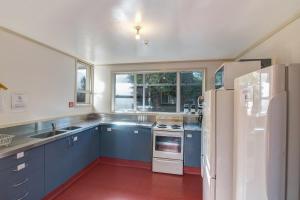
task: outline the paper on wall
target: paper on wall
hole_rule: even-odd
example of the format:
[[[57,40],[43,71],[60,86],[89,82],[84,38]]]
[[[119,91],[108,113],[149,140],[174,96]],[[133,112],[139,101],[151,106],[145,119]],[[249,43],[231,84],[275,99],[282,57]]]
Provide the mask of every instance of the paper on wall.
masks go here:
[[[19,93],[15,93],[11,95],[11,106],[13,111],[20,112],[25,111],[27,104],[27,95],[25,94]]]

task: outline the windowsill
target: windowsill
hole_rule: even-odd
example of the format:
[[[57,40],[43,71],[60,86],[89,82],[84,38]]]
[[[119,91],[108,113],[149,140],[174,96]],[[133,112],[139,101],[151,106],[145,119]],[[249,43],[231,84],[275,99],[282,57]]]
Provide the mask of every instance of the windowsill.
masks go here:
[[[76,104],[75,107],[92,107],[92,104]]]

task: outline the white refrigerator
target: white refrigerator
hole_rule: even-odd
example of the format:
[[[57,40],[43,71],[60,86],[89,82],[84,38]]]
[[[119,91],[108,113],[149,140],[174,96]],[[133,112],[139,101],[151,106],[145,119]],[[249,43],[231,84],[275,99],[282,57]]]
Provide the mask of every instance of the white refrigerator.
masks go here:
[[[226,90],[223,89],[219,90],[211,90],[204,93],[204,109],[202,125],[202,142],[203,146],[202,158],[203,168],[202,166],[203,188],[203,200],[232,200],[232,185],[233,145],[233,106],[234,94],[233,90]]]
[[[234,168],[233,200],[299,200],[300,157],[300,147],[299,149],[300,136],[300,65],[295,64],[290,66],[278,65],[262,69],[235,79],[234,106]]]

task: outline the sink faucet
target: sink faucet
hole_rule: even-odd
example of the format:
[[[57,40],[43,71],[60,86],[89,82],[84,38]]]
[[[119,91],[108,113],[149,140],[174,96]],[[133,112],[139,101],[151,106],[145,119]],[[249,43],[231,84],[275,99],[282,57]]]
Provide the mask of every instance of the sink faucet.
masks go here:
[[[56,124],[54,123],[50,124],[52,125],[52,130],[55,131],[56,131]]]

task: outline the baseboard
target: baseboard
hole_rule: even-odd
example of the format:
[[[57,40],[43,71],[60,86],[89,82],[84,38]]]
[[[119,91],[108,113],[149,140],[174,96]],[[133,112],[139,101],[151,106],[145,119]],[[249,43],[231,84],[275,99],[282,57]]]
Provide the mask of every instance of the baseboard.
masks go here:
[[[151,170],[152,168],[151,162],[136,161],[132,160],[128,160],[115,158],[107,157],[100,157],[99,159],[99,163],[102,164],[117,166],[126,167],[139,168],[144,169]]]
[[[59,195],[66,190],[75,182],[81,177],[87,173],[95,167],[99,163],[99,159],[97,159],[82,170],[69,179],[68,181],[64,183],[60,186],[51,192],[46,195],[43,199],[44,200],[52,200],[56,198]]]
[[[184,169],[184,174],[199,175],[201,175],[201,168],[199,167],[189,167],[185,166]]]

